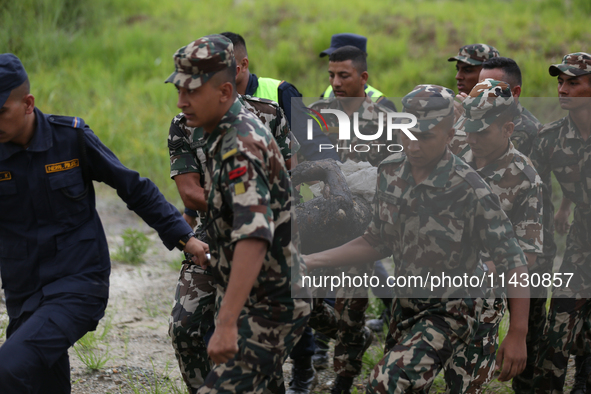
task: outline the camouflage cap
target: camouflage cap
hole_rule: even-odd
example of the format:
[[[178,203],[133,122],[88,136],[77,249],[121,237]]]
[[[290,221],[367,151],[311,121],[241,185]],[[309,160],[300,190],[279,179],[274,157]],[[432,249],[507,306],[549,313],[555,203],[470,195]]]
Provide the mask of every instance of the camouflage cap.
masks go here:
[[[480,65],[487,60],[494,57],[499,57],[500,55],[497,49],[492,46],[484,44],[472,44],[461,47],[457,56],[448,58],[448,61],[459,61],[473,65]]]
[[[203,85],[216,73],[230,67],[235,67],[235,60],[232,42],[227,38],[221,35],[210,35],[201,38],[181,48],[174,54],[173,58],[175,65],[175,71],[166,79],[165,83],[172,83],[179,87],[190,89],[195,89]]]
[[[409,93],[403,97],[402,102],[403,108],[405,112],[413,114],[417,117],[417,124],[408,130],[415,133],[425,132],[433,128],[445,118],[453,115],[455,93],[450,89],[436,85],[425,84],[418,85]]]
[[[577,77],[575,76],[585,75],[591,73],[591,55],[587,53],[583,52],[579,52],[570,54],[564,56],[561,64],[557,64],[549,66],[549,72],[551,76],[557,76],[561,73],[565,73],[567,75]]]
[[[456,130],[472,133],[484,131],[506,111],[517,109],[512,95],[510,86],[508,83],[488,78],[476,84],[468,96],[463,102],[464,113],[458,120],[454,126]]]

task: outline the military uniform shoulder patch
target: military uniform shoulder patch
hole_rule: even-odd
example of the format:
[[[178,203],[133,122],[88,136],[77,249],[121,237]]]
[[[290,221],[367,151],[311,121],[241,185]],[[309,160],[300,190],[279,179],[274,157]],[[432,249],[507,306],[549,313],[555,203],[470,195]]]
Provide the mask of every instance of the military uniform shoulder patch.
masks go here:
[[[225,160],[229,158],[238,153],[237,133],[237,129],[233,127],[225,133],[223,137],[222,137],[220,154],[221,153],[222,160]]]
[[[168,139],[168,146],[170,150],[175,150],[180,149],[183,145],[183,140],[179,138],[174,140],[172,139]]]
[[[84,120],[78,117],[65,116],[55,115],[49,115],[47,119],[51,123],[74,128],[84,128],[85,124]]]

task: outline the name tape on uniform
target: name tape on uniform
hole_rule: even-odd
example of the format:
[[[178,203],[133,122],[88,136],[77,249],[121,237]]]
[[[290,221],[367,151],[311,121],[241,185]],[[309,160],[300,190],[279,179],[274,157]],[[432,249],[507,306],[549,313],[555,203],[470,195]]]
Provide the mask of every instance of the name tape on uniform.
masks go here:
[[[73,159],[73,160],[52,164],[45,165],[46,173],[51,173],[69,170],[71,169],[79,166],[79,161],[78,159]]]
[[[0,172],[0,181],[4,181],[12,179],[11,173],[8,171],[2,171],[4,172]]]

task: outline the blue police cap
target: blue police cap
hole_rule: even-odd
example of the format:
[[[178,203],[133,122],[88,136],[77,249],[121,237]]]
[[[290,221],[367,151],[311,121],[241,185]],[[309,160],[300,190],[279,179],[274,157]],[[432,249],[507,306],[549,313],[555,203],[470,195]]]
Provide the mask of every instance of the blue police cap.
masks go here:
[[[339,34],[336,34],[331,37],[331,44],[329,48],[321,52],[319,56],[322,57],[327,56],[331,54],[337,49],[341,47],[350,45],[356,47],[365,53],[367,53],[366,46],[367,42],[367,38],[363,36],[355,34],[349,33],[343,33]]]
[[[3,106],[10,94],[12,90],[23,84],[28,78],[27,74],[19,58],[10,53],[0,54],[0,106]]]

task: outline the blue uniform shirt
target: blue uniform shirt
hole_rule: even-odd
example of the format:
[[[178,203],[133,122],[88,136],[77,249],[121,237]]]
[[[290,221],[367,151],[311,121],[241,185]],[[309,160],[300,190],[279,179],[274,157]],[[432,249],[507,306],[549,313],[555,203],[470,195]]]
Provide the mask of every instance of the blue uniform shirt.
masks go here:
[[[145,222],[158,231],[165,245],[171,250],[191,230],[176,208],[167,202],[156,186],[148,179],[125,167],[80,118],[45,115],[35,108],[36,130],[28,150],[10,142],[0,144],[0,269],[9,318],[17,318],[22,312],[35,310],[42,296],[64,293],[90,294],[99,297],[108,297],[110,261],[106,238],[95,205],[95,194],[91,181],[86,197],[78,201],[65,196],[62,190],[66,190],[70,196],[77,196],[85,189],[76,128],[83,128],[86,146],[88,174],[92,180],[103,182],[116,189],[118,194]]]

